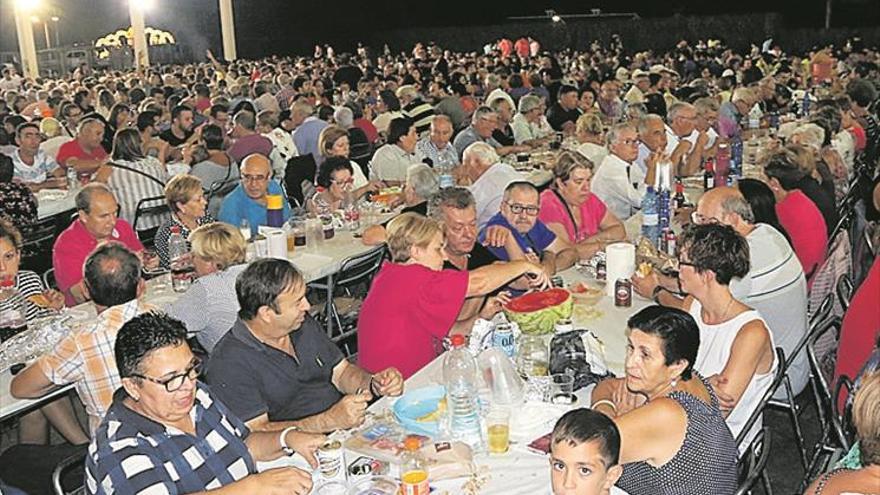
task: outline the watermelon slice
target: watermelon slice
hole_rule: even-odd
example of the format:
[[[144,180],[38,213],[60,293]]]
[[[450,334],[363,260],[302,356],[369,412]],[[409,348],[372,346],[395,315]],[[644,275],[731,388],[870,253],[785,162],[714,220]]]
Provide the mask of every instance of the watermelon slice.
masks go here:
[[[511,300],[504,308],[505,313],[509,320],[518,324],[523,333],[530,334],[546,334],[553,333],[555,323],[561,318],[569,318],[572,312],[573,301],[571,295],[566,289],[554,288],[545,291],[529,293]]]

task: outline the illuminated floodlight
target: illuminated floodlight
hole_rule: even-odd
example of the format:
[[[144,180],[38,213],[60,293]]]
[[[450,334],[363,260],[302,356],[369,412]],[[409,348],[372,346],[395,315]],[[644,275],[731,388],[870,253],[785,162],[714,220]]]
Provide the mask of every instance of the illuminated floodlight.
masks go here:
[[[24,12],[29,12],[34,10],[38,8],[40,4],[40,0],[16,0],[15,5],[18,10]]]
[[[34,23],[38,23],[40,22],[40,18],[38,16],[34,15],[30,17],[31,22]]]
[[[60,18],[59,16],[52,16],[51,19],[51,21],[55,22],[59,22]]]
[[[143,11],[152,10],[155,6],[155,0],[129,0],[131,4],[137,7]]]
[[[554,14],[551,18],[552,22],[557,23],[561,22],[562,19],[560,15],[556,14]]]

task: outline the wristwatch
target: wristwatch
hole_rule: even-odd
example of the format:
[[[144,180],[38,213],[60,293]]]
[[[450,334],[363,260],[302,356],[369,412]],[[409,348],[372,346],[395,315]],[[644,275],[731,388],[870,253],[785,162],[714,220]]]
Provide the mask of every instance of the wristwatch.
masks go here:
[[[291,426],[284,429],[280,434],[279,441],[281,449],[286,455],[290,456],[294,454],[294,449],[290,448],[287,444],[285,439],[287,434],[291,431],[300,431],[301,429],[296,426]]]

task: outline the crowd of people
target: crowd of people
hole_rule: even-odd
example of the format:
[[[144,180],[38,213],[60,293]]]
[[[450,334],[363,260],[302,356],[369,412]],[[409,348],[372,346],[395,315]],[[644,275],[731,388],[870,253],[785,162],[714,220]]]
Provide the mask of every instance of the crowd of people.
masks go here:
[[[472,54],[419,43],[409,53],[339,54],[317,49],[315,56],[220,62],[208,51],[207,62],[137,71],[91,72],[86,66],[61,79],[24,79],[5,66],[0,81],[0,269],[23,297],[43,292],[52,308],[92,303],[98,320],[64,337],[55,347],[15,376],[10,392],[20,398],[40,398],[59,386],[73,384],[90,420],[83,430],[66,395],[20,417],[20,442],[47,444],[50,424],[72,444],[89,444],[86,466],[87,493],[194,493],[227,486],[242,493],[309,493],[311,475],[292,467],[257,473],[255,462],[298,452],[311,462],[328,432],[359,426],[372,399],[402,394],[404,381],[438,356],[445,336],[468,333],[478,318],[491,319],[515,295],[548,285],[550,277],[628,237],[624,223],[639,211],[647,187],[663,182],[661,164],[669,164],[673,178],[700,175],[719,147],[747,134],[750,118],[778,130],[761,158],[762,178],[709,189],[697,202],[676,250],[678,276],[633,276],[633,289],[656,303],[629,318],[625,376],[600,382],[592,394],[591,409],[568,412],[552,432],[550,465],[554,494],[604,494],[622,488],[630,494],[732,494],[737,488],[737,458],[760,432],[761,421],[746,428],[779,369],[784,370],[796,395],[808,385],[809,366],[801,345],[808,332],[811,294],[827,288],[821,277],[844,202],[862,200],[866,222],[878,221],[880,140],[880,52],[856,40],[798,55],[770,42],[740,54],[716,40],[681,43],[665,52],[627,50],[619,42],[549,53],[526,37]],[[340,208],[397,185],[404,211],[386,224],[367,227],[361,242],[386,245],[390,258],[377,273],[359,313],[356,363],[349,361],[313,317],[303,274],[289,261],[269,258],[246,262],[248,236],[266,223],[270,200],[279,197],[282,218]],[[854,415],[861,457],[848,471],[825,474],[816,493],[857,492],[877,479],[880,451],[877,374],[866,370],[855,393]],[[856,292],[841,329],[836,375],[854,376],[880,344],[880,262],[874,261]],[[37,222],[40,190],[77,187],[73,222],[56,236],[51,252],[56,288],[46,287],[36,273],[20,268],[23,234]],[[187,240],[197,279],[165,315],[142,301],[144,271],[170,266],[170,237],[178,232]],[[509,162],[564,139],[575,144],[555,154],[549,187],[532,185]],[[45,311],[29,302],[26,318],[35,320]],[[169,209],[138,211],[163,199]]]

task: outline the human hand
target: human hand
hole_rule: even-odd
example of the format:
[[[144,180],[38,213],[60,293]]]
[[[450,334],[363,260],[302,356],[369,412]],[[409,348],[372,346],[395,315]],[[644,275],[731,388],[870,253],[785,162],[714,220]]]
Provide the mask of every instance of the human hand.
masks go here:
[[[361,425],[365,418],[365,414],[368,402],[372,397],[370,393],[348,394],[330,408],[329,415],[334,418],[337,425],[340,429],[347,429]]]
[[[510,236],[510,231],[505,226],[498,225],[487,226],[485,233],[485,239],[483,243],[485,246],[492,247],[504,247]]]
[[[645,395],[632,392],[627,388],[625,378],[616,382],[612,388],[612,394],[611,401],[617,406],[617,415],[622,415],[643,405],[648,401]]]
[[[550,276],[542,265],[533,262],[527,261],[527,267],[525,274],[528,279],[529,286],[534,289],[544,290],[550,286]]]
[[[528,251],[524,253],[525,259],[530,262],[536,264],[540,265],[541,261],[539,257],[533,251],[529,250]]]
[[[49,307],[53,309],[58,310],[62,309],[65,305],[65,299],[64,295],[60,292],[53,289],[49,289],[42,294],[47,299],[49,303]]]
[[[249,493],[259,493],[263,495],[307,495],[310,491],[312,487],[312,477],[310,473],[294,467],[281,467],[267,470],[257,474],[252,474],[244,479],[249,486],[244,492]]]
[[[704,149],[709,140],[709,137],[706,131],[699,131],[697,136],[696,143],[698,149]]]
[[[735,398],[723,390],[729,383],[729,379],[721,375],[712,375],[707,379],[715,394],[719,403],[719,409],[725,416],[729,414],[737,404],[737,402]]]
[[[480,312],[480,317],[487,320],[491,320],[494,316],[496,314],[502,310],[503,306],[510,302],[511,294],[505,290],[495,296],[488,299]]]
[[[642,276],[637,270],[630,279],[634,290],[638,294],[646,298],[651,299],[655,288],[660,285],[659,277],[653,269],[647,276]]]
[[[400,396],[403,392],[404,380],[400,372],[395,368],[388,368],[373,375],[371,383],[371,392],[375,391],[380,396]]]
[[[300,431],[289,431],[285,437],[284,442],[287,446],[303,457],[309,464],[313,468],[317,468],[319,464],[314,454],[317,450],[327,439],[326,435],[318,433],[311,433]]]

